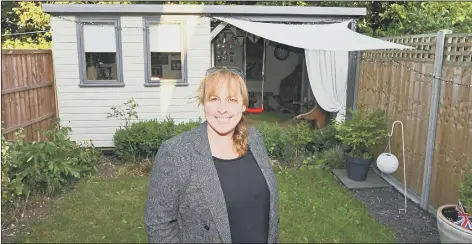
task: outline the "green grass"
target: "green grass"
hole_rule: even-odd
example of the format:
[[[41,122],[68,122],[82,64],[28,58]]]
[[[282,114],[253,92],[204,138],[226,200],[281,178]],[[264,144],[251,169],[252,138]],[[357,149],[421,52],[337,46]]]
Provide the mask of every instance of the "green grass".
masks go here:
[[[248,114],[248,124],[251,126],[255,126],[259,123],[263,121],[267,122],[268,123],[277,123],[283,125],[293,122],[291,120],[293,116],[289,114],[284,114],[276,112],[262,112],[264,113],[256,114]]]
[[[70,193],[57,202],[54,215],[33,226],[32,233],[27,236],[23,236],[17,241],[24,242],[113,242],[142,243],[147,241],[143,223],[144,219],[143,213],[148,181],[148,177],[138,177],[122,176],[116,179],[94,179],[79,183],[75,191]],[[325,171],[317,170],[307,170],[303,168],[298,172],[291,170],[277,171],[276,175],[279,181],[280,203],[280,234],[281,242],[394,242],[393,234],[382,226],[369,216],[366,208],[349,194],[348,190],[341,188],[331,174]]]
[[[336,180],[332,174],[322,170],[308,170],[304,167],[298,172],[289,169],[275,173],[279,182],[280,211],[280,234],[281,242],[294,242],[303,243],[326,242],[333,243],[346,242],[351,243],[355,242],[362,243],[378,243],[383,242],[394,243],[395,240],[392,232],[379,224],[374,218],[369,216],[367,209],[360,201],[351,196],[348,190],[339,186],[338,180]]]

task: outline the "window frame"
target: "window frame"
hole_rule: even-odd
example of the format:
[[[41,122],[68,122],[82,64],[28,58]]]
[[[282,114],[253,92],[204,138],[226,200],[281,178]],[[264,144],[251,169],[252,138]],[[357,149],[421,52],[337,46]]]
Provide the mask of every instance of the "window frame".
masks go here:
[[[79,60],[79,72],[80,80],[79,87],[123,87],[124,85],[123,75],[122,54],[121,22],[119,16],[95,17],[85,17],[76,17],[77,48]],[[117,72],[116,76],[117,80],[88,80],[86,73],[86,58],[84,46],[84,33],[83,22],[90,22],[100,24],[113,24],[115,29],[116,57]]]
[[[144,29],[143,33],[144,57],[144,62],[145,82],[144,86],[149,87],[157,87],[162,85],[169,84],[177,86],[188,86],[187,67],[187,49],[186,26],[186,20],[178,18],[176,19],[166,19],[164,20],[160,17],[143,17],[143,25]],[[150,71],[151,71],[151,59],[150,50],[149,29],[150,25],[158,23],[169,24],[179,24],[181,28],[181,65],[182,63],[181,72],[181,79],[152,79]]]

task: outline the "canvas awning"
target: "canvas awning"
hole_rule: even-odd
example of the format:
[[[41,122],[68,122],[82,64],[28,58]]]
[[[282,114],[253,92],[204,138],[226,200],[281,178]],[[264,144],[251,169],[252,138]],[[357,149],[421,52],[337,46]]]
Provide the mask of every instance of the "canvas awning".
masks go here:
[[[339,23],[311,25],[297,25],[255,22],[251,21],[232,18],[213,17],[250,33],[275,42],[285,44],[291,46],[305,49],[305,56],[308,75],[311,88],[317,102],[324,110],[337,113],[336,118],[337,121],[343,121],[345,117],[346,109],[347,85],[348,79],[349,51],[375,50],[378,49],[415,49],[412,47],[398,44],[367,36],[356,32],[348,28],[349,21]]]
[[[411,49],[412,47],[394,43],[371,37],[353,31],[348,28],[349,21],[339,23],[327,24],[304,25],[294,24],[295,25],[286,24],[255,22],[233,18],[217,17],[213,17],[243,30],[271,41],[305,49],[318,50],[341,51],[353,51],[383,49]]]

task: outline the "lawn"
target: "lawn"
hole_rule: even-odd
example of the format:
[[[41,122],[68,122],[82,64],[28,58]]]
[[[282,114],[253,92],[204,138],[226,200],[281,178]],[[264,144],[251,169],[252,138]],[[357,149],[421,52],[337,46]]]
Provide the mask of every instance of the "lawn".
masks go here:
[[[285,114],[271,111],[272,112],[265,112],[258,114],[248,114],[248,123],[250,126],[254,126],[263,121],[270,123],[277,123],[282,126],[286,126],[286,125],[294,123],[294,121],[292,121],[293,116],[289,114]]]
[[[144,226],[144,205],[148,181],[148,177],[121,176],[114,179],[106,179],[94,178],[90,180],[80,182],[74,191],[67,194],[56,203],[53,214],[48,218],[33,226],[31,235],[22,235],[18,241],[23,242],[77,242],[88,243],[95,242],[140,243],[147,242]],[[395,242],[392,232],[381,226],[376,220],[369,216],[367,210],[362,203],[351,196],[348,190],[341,187],[336,179],[329,172],[318,169],[310,169],[303,168],[298,172],[292,169],[278,170],[276,174],[279,182],[280,202],[280,242]]]

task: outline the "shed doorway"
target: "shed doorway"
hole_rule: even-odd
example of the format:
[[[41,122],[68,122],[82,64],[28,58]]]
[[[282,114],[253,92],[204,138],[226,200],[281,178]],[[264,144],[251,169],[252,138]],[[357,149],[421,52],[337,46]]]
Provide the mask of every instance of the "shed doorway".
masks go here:
[[[307,110],[309,100],[313,101],[314,97],[309,86],[308,77],[305,65],[305,56],[304,49],[294,47],[267,40],[242,30],[234,26],[226,25],[212,40],[211,46],[212,54],[212,66],[230,66],[237,67],[245,71],[250,103],[248,107],[257,108],[264,106],[264,113],[279,113],[283,117],[290,118],[298,114]],[[215,21],[212,28],[217,28],[219,23]]]

